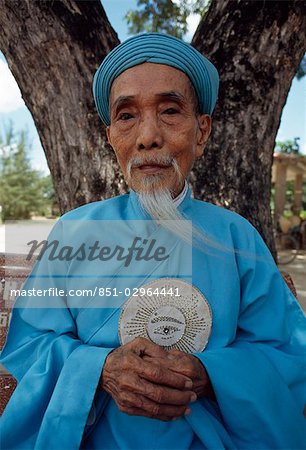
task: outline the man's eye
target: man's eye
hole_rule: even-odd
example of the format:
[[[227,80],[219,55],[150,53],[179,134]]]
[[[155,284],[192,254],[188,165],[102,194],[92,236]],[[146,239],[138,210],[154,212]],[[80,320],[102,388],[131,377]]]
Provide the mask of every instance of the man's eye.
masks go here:
[[[118,120],[123,120],[125,121],[131,119],[133,117],[130,113],[124,112],[120,114],[119,114],[118,118],[120,119]]]
[[[168,108],[162,112],[165,114],[169,114],[170,115],[176,114],[180,111],[178,109],[174,108]]]

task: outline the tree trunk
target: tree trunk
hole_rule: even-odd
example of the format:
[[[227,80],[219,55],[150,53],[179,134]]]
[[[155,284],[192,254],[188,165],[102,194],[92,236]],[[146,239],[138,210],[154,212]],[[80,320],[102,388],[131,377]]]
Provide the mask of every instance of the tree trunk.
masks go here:
[[[116,195],[125,191],[125,185],[112,151],[106,142],[105,131],[95,109],[92,93],[92,79],[95,71],[108,52],[119,43],[117,35],[110,25],[99,0],[87,1],[64,0],[58,1],[26,0],[2,0],[0,11],[0,47],[7,59],[10,68],[21,90],[25,103],[31,112],[36,125],[53,179],[60,207],[62,213],[86,203]]]
[[[305,1],[279,1],[213,0],[193,39],[193,45],[209,56],[219,69],[221,77],[221,86],[218,104],[214,116],[214,131],[204,158],[197,164],[192,177],[195,195],[200,198],[235,210],[251,221],[263,236],[272,251],[272,226],[269,207],[273,148],[282,110],[292,80],[306,47]],[[118,37],[110,25],[99,0],[82,1],[74,0],[49,1],[33,0],[2,0],[0,12],[0,46],[19,85],[24,99],[34,118],[46,154],[62,213],[79,205],[125,192],[126,186],[112,152],[106,142],[104,129],[95,110],[91,89],[93,74],[104,57],[118,42]]]
[[[213,120],[213,132],[204,156],[197,164],[193,172],[193,184],[196,197],[234,210],[249,220],[259,231],[274,254],[274,249],[270,208],[271,172],[274,144],[282,112],[292,80],[306,49],[306,24],[305,1],[279,1],[213,0],[207,13],[199,25],[192,42],[195,47],[212,60],[219,70],[221,81],[219,97]]]

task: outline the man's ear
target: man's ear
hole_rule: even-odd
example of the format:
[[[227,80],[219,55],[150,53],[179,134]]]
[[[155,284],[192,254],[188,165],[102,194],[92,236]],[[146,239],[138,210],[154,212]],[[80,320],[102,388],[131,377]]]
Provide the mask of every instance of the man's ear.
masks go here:
[[[206,144],[211,132],[211,116],[207,114],[203,114],[199,116],[198,117],[198,131],[197,140],[196,157],[202,156]]]
[[[111,146],[110,128],[110,126],[107,126],[106,129],[106,133],[107,139]]]

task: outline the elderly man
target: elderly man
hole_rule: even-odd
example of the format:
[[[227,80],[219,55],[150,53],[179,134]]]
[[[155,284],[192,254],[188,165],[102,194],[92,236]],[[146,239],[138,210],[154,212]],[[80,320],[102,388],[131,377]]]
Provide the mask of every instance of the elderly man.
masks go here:
[[[210,204],[191,199],[186,179],[196,158],[202,155],[211,130],[211,115],[217,98],[218,75],[214,66],[191,46],[173,37],[156,33],[148,33],[131,38],[113,50],[102,63],[94,78],[94,96],[99,114],[106,126],[107,137],[115,152],[125,178],[131,189],[130,194],[80,207],[62,217],[51,235],[66,244],[65,252],[72,248],[70,236],[78,236],[83,244],[67,259],[46,253],[25,286],[40,286],[40,274],[50,287],[63,289],[61,297],[48,296],[53,306],[37,308],[29,297],[15,308],[6,345],[2,354],[2,362],[18,380],[19,384],[3,415],[2,434],[4,448],[65,449],[87,448],[92,449],[305,449],[306,436],[303,415],[306,375],[305,318],[297,302],[283,281],[269,252],[255,229],[239,215]],[[94,299],[77,305],[67,293],[78,277],[88,284],[107,278]],[[106,241],[117,244],[114,251],[95,242],[86,258],[86,244],[102,231],[94,226],[106,222]],[[89,261],[98,263],[88,271]],[[101,298],[108,291],[108,299]]]

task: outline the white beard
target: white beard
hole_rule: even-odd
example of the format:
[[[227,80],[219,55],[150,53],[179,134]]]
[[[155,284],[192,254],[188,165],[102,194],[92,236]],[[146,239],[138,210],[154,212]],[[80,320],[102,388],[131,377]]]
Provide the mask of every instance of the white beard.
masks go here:
[[[152,189],[151,193],[145,192],[139,192],[139,201],[144,210],[156,221],[162,225],[165,228],[169,230],[191,245],[192,241],[192,229],[190,221],[188,221],[178,209],[175,204],[168,188],[164,188],[161,190],[156,190]]]
[[[205,236],[203,232],[191,224],[178,209],[173,200],[172,191],[168,188],[164,186],[164,174],[156,174],[143,177],[141,181],[141,186],[137,193],[138,193],[139,202],[142,207],[151,217],[154,220],[186,242],[191,246],[193,236],[196,241],[196,247],[203,247],[203,244],[212,244],[211,240]],[[177,162],[175,159],[165,155],[161,156],[153,158],[135,157],[129,161],[127,169],[129,180],[132,176],[131,172],[133,168],[146,163],[150,164],[154,163],[157,164],[172,165],[178,181],[178,185],[183,185],[184,180]]]

